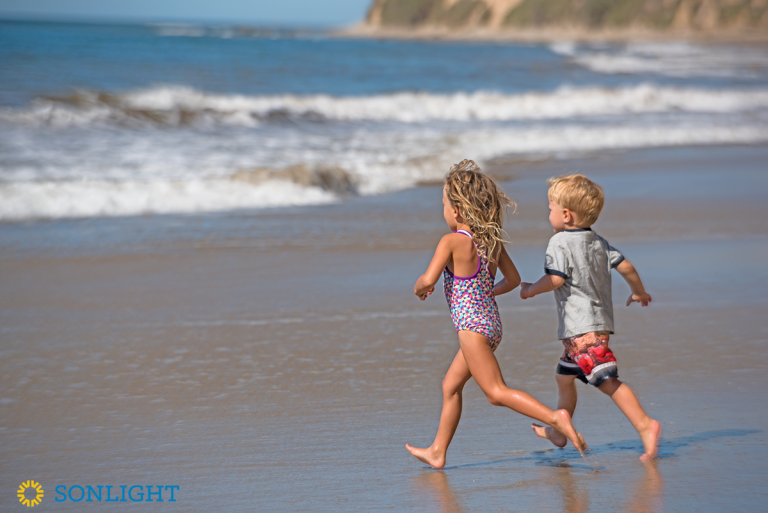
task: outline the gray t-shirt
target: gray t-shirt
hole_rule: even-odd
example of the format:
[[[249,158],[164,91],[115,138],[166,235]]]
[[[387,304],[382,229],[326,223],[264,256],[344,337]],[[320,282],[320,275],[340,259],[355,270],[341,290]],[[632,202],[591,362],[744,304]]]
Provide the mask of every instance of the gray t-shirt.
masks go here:
[[[610,246],[607,241],[589,229],[563,230],[550,239],[545,258],[545,273],[559,276],[565,279],[565,283],[554,290],[559,318],[558,339],[564,339],[594,331],[608,331],[612,334],[614,329],[611,287],[611,270],[617,266],[624,260],[624,256],[616,249]]]

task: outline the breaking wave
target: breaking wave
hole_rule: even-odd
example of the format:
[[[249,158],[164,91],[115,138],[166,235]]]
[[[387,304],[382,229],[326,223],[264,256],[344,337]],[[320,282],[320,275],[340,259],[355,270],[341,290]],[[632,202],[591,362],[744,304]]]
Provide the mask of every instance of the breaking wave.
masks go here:
[[[144,168],[129,167],[113,169],[111,180],[103,180],[99,162],[89,163],[92,173],[80,167],[80,179],[69,163],[63,163],[60,169],[48,163],[37,171],[29,171],[23,176],[38,176],[31,180],[19,175],[16,181],[0,182],[0,220],[6,220],[206,212],[326,203],[351,194],[374,194],[411,187],[422,181],[440,180],[449,165],[469,156],[481,162],[502,155],[567,155],[575,152],[705,144],[748,144],[768,141],[768,127],[761,125],[731,127],[699,126],[694,124],[633,126],[588,126],[572,124],[558,127],[547,126],[501,129],[477,129],[459,135],[435,134],[392,139],[393,134],[382,134],[385,141],[381,148],[370,147],[361,151],[366,139],[352,139],[346,149],[329,144],[326,152],[315,157],[330,162],[343,162],[344,168],[321,164],[269,168],[233,169],[228,176],[221,172],[213,177],[204,162],[195,167],[194,155],[184,165],[182,174],[176,166],[167,167],[166,178],[151,178],[162,173],[170,151],[160,140],[153,150],[148,142],[142,159]],[[272,161],[279,161],[286,147],[274,147]],[[387,150],[387,140],[399,151],[394,157]],[[190,149],[181,147],[175,150],[181,155]],[[120,148],[115,148],[113,153],[119,156]]]
[[[578,45],[574,43],[561,42],[550,45],[550,49],[557,54],[568,57],[575,63],[595,72],[606,74],[650,74],[680,78],[718,77],[723,78],[759,78],[768,66],[768,52],[761,48],[747,46],[736,49],[727,46],[701,45],[686,43],[633,43],[620,46],[592,45]]]
[[[315,187],[305,187],[286,181],[272,181],[259,184],[239,183],[232,180],[201,180],[190,179],[183,181],[152,181],[148,182],[130,181],[117,182],[101,181],[53,181],[23,182],[0,184],[0,220],[17,220],[43,218],[70,218],[175,213],[212,212],[245,208],[258,208],[325,203],[334,201],[334,194]]]
[[[77,91],[68,96],[38,98],[29,107],[0,109],[0,121],[36,126],[80,126],[103,123],[126,126],[157,125],[167,127],[179,127],[195,125],[228,125],[252,127],[263,123],[293,121],[371,121],[411,123],[482,121],[551,120],[595,116],[681,112],[686,113],[733,113],[768,108],[768,89],[724,90],[668,87],[645,84],[621,88],[583,88],[563,87],[552,92],[509,94],[485,92],[443,94],[412,92],[353,97],[337,97],[325,95],[296,96],[292,95],[256,96],[205,93],[188,87],[164,86],[121,94],[87,91]]]
[[[41,98],[22,108],[0,107],[0,220],[208,212],[325,203],[353,194],[379,194],[441,179],[450,165],[468,157],[483,162],[500,156],[557,157],[586,151],[711,144],[752,144],[768,142],[768,89],[731,89],[681,88],[647,84],[620,88],[595,87],[587,88],[563,87],[551,92],[508,94],[485,92],[444,94],[409,92],[356,97],[310,96],[255,96],[212,94],[184,87],[163,86],[123,93],[77,91],[68,96]],[[579,52],[565,44],[560,52]]]

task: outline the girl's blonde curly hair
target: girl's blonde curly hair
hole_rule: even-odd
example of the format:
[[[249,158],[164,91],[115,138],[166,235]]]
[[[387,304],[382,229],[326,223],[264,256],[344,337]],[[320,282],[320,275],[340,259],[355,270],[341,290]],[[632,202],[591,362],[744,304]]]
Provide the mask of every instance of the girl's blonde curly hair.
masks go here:
[[[451,167],[445,178],[445,185],[446,195],[451,205],[457,208],[461,215],[472,231],[474,241],[490,261],[495,261],[502,246],[506,241],[504,237],[505,233],[502,228],[505,207],[517,205],[503,193],[492,178],[482,172],[479,166],[472,160],[466,159]]]

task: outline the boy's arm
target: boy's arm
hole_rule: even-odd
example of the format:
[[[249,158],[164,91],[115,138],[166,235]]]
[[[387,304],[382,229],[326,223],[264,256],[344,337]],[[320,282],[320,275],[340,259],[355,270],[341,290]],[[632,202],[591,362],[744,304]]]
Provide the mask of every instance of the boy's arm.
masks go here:
[[[652,299],[650,295],[645,290],[641,280],[634,266],[627,260],[625,259],[615,268],[622,276],[630,287],[632,292],[627,301],[626,306],[630,306],[631,302],[639,302],[643,307],[648,306]]]
[[[552,291],[563,285],[572,271],[570,253],[561,236],[557,234],[550,239],[546,250],[544,267],[545,273],[536,283],[521,283],[520,297],[523,299],[531,298],[537,295]]]
[[[565,281],[565,279],[559,276],[552,274],[546,274],[534,284],[523,282],[521,285],[520,297],[523,299],[531,298],[537,295],[552,291],[561,286]]]
[[[502,246],[499,258],[498,268],[501,272],[504,278],[494,285],[494,296],[496,296],[510,292],[520,284],[521,280],[519,273],[504,247]]]
[[[425,300],[434,290],[434,286],[437,282],[441,274],[451,257],[453,248],[451,237],[452,233],[443,237],[437,247],[432,260],[430,263],[426,272],[418,278],[414,287],[414,292],[421,300]]]

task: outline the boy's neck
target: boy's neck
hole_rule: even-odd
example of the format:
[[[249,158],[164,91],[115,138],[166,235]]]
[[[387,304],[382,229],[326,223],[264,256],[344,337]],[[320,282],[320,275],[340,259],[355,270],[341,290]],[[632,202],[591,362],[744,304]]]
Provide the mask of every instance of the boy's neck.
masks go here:
[[[571,224],[567,223],[565,224],[564,225],[564,231],[591,231],[591,225]]]

